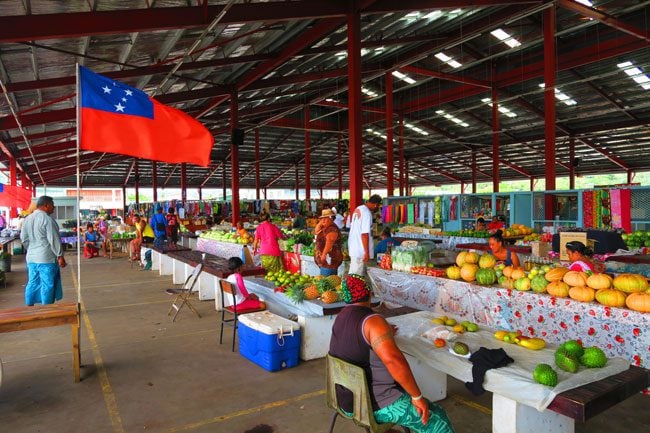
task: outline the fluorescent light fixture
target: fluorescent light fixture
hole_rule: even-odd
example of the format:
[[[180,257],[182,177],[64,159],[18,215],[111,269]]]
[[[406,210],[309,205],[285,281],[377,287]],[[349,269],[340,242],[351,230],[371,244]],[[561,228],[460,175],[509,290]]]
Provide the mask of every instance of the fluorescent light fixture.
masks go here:
[[[512,48],[522,45],[519,41],[503,30],[499,28],[490,32],[492,35]]]
[[[455,68],[461,67],[462,65],[451,57],[442,52],[438,52],[440,53],[435,54],[435,57],[452,67]]]
[[[347,57],[347,51],[340,51],[335,54],[338,57]]]
[[[650,90],[650,78],[638,67],[634,65],[631,61],[627,61],[616,65],[622,70],[631,78],[645,90]]]
[[[568,95],[560,91],[559,89],[555,88],[554,93],[555,93],[555,97],[566,105],[569,106],[575,105],[578,103]],[[538,86],[543,89],[544,89],[545,86],[543,82]]]
[[[338,102],[338,100],[331,98],[326,98],[325,101],[328,102]]]
[[[498,107],[498,111],[504,114],[508,117],[512,118],[517,117],[517,114],[513,112],[505,106],[499,105]],[[492,107],[492,102],[490,98],[483,98],[481,101]]]
[[[416,82],[416,80],[415,80],[409,76],[399,71],[393,71],[392,74],[394,76],[397,78],[402,80],[409,84],[415,84]]]
[[[592,2],[588,0],[573,0],[577,3],[579,3],[589,7],[592,7]]]
[[[460,119],[448,113],[447,113],[443,110],[437,110],[436,113],[437,114],[453,122],[454,123],[464,127],[469,127],[469,124],[468,124]]]
[[[414,12],[410,12],[404,16],[406,17],[404,18],[414,19],[419,17],[421,13],[418,11],[412,11]]]
[[[443,12],[439,10],[435,10],[425,15],[423,18],[431,20],[434,20],[438,18],[443,15]]]
[[[365,87],[361,87],[361,92],[370,97],[377,97],[378,95],[379,94]]]
[[[377,47],[373,50],[377,53],[383,52],[385,49],[385,47],[383,46],[379,46],[381,47]]]

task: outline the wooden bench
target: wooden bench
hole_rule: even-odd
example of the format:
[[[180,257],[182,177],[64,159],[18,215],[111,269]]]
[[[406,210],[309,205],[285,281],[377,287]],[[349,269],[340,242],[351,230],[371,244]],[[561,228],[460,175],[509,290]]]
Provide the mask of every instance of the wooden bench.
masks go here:
[[[643,368],[631,366],[629,370],[620,373],[564,392],[556,396],[547,409],[581,422],[585,421],[603,412],[618,403],[646,389],[650,384],[650,371]]]
[[[72,329],[73,362],[74,382],[80,382],[80,317],[78,304],[74,303],[61,303],[38,306],[13,308],[13,309],[0,310],[0,333],[4,333],[71,324]]]

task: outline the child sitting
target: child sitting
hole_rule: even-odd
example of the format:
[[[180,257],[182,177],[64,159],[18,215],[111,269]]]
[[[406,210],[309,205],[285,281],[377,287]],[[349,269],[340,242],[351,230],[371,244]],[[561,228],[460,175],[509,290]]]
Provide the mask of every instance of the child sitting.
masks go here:
[[[227,281],[231,283],[236,289],[236,306],[238,311],[254,309],[262,309],[266,308],[266,304],[258,299],[256,294],[249,294],[245,286],[244,281],[240,272],[244,262],[238,257],[231,257],[228,261],[228,268],[232,274],[227,277]]]

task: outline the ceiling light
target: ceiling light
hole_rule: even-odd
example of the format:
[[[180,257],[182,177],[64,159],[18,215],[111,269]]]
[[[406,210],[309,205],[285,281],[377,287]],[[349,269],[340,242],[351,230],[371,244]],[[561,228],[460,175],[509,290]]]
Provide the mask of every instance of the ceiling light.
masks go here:
[[[435,10],[425,15],[423,18],[431,20],[434,20],[438,18],[443,15],[443,12],[439,10]]]
[[[560,100],[562,102],[566,105],[570,106],[575,105],[578,103],[568,95],[559,90],[560,89],[555,88],[554,91],[556,99]],[[542,83],[538,85],[541,89],[545,87],[544,83]]]
[[[462,65],[451,57],[442,52],[438,52],[440,53],[435,54],[435,57],[454,68],[459,68],[457,67],[463,66]]]
[[[509,46],[513,48],[522,45],[519,41],[503,30],[499,28],[490,32],[492,35]]]
[[[584,5],[590,7],[592,7],[592,2],[588,0],[573,0],[576,2]]]
[[[448,113],[447,113],[443,110],[437,110],[436,113],[437,114],[453,122],[454,123],[464,127],[469,127],[469,124],[468,124],[460,119]]]
[[[635,66],[631,61],[627,61],[616,65],[621,69],[631,78],[645,90],[650,90],[650,78],[640,68]]]
[[[508,117],[512,118],[517,117],[517,114],[511,111],[511,110],[504,106],[500,105],[498,105],[498,111],[504,114]],[[491,107],[492,107],[492,102],[490,98],[483,98],[481,101]]]
[[[416,82],[416,80],[415,80],[409,76],[399,71],[393,71],[392,74],[394,76],[397,78],[402,80],[409,84],[415,84]]]

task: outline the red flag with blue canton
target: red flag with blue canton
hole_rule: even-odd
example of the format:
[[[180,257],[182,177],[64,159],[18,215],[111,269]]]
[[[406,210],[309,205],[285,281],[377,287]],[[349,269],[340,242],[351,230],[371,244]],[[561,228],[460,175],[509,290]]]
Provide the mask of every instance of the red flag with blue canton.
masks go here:
[[[180,110],[165,105],[150,97],[142,91],[93,72],[85,67],[79,66],[80,108],[80,149],[122,154],[153,160],[174,163],[188,162],[205,167],[209,165],[211,151],[214,141],[212,134],[198,121]]]

